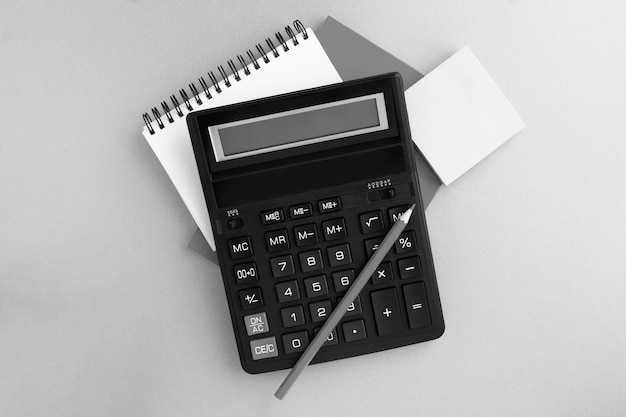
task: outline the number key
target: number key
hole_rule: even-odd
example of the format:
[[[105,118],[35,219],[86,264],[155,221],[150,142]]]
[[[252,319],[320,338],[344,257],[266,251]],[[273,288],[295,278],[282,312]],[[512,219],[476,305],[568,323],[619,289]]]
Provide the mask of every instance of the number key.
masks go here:
[[[299,289],[297,281],[293,280],[279,283],[275,285],[278,301],[279,303],[283,303],[300,299]]]
[[[328,294],[328,288],[326,278],[323,274],[322,276],[317,276],[304,279],[304,283],[307,296],[310,298]]]
[[[293,263],[293,259],[291,255],[286,255],[284,256],[276,257],[270,259],[270,264],[272,271],[273,276],[276,278],[293,275],[295,272],[294,264]]]
[[[303,325],[305,324],[305,320],[304,313],[303,309],[301,305],[296,305],[298,306],[294,306],[281,309],[280,311],[283,324],[283,327],[288,328]]]
[[[302,272],[305,273],[322,269],[324,267],[320,250],[312,250],[314,251],[303,252],[299,254],[299,256]]]

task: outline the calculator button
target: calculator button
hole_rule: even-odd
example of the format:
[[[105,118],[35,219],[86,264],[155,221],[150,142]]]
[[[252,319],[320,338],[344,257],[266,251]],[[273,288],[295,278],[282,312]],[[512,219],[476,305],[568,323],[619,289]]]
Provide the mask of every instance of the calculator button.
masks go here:
[[[294,229],[295,240],[296,246],[300,247],[315,244],[319,241],[315,224],[311,223],[296,227]]]
[[[355,271],[352,269],[348,270],[341,271],[333,272],[332,275],[334,286],[336,292],[342,292],[347,290],[355,280]]]
[[[330,241],[342,239],[347,237],[347,232],[344,219],[342,218],[338,218],[322,222],[322,227],[324,235],[326,241]]]
[[[347,308],[344,317],[349,317],[355,315],[361,314],[362,312],[362,307],[360,297],[360,295],[357,295],[357,296],[354,300]],[[342,298],[341,296],[338,300],[338,302],[340,302]]]
[[[304,351],[309,344],[309,340],[307,330],[283,335],[282,336],[283,345],[285,353],[294,353]]]
[[[290,219],[297,219],[307,217],[313,215],[313,209],[311,203],[304,203],[293,206],[289,207]]]
[[[374,211],[362,214],[359,216],[361,227],[362,232],[365,234],[380,232],[384,230],[384,224],[381,210],[376,210],[378,211]]]
[[[334,197],[318,201],[318,208],[320,213],[326,213],[341,210],[342,206],[340,197]]]
[[[325,275],[316,276],[304,279],[304,284],[306,293],[309,298],[325,295],[329,294],[329,292]]]
[[[282,209],[278,208],[279,209],[274,209],[261,212],[260,217],[261,215],[261,221],[263,225],[278,223],[284,221],[284,215]]]
[[[303,309],[301,305],[289,307],[280,310],[283,327],[288,328],[303,325],[305,324],[305,320],[304,313]]]
[[[228,243],[231,259],[235,260],[247,257],[253,255],[252,244],[249,236],[245,236],[240,238],[230,239]]]
[[[276,292],[279,303],[283,303],[293,301],[300,299],[300,295],[297,281],[293,280],[279,283],[275,285]]]
[[[403,232],[396,241],[394,245],[395,245],[395,250],[397,254],[402,254],[414,251],[417,249],[417,244],[416,235],[414,231],[409,231],[407,232]]]
[[[412,329],[429,326],[431,323],[424,284],[423,281],[402,286],[403,290],[406,307],[408,315],[409,327]]]
[[[369,258],[371,258],[374,253],[378,248],[379,244],[382,242],[383,238],[373,238],[375,239],[371,239],[365,240],[365,247],[368,259]]]
[[[327,301],[322,301],[309,304],[310,314],[311,312],[311,317],[313,322],[321,322],[326,320],[330,314],[332,308],[330,300],[325,300]]]
[[[305,273],[322,269],[324,267],[320,250],[312,250],[314,251],[303,252],[299,254],[299,257],[302,271]]]
[[[270,264],[273,276],[277,278],[288,276],[295,274],[295,270],[292,255],[285,255],[277,257],[274,258],[270,258]]]
[[[393,281],[393,272],[391,262],[382,262],[376,269],[371,278],[373,284],[375,285],[387,283]]]
[[[273,231],[265,233],[266,244],[268,252],[275,252],[287,249],[290,247],[289,243],[288,234],[286,229],[281,229],[279,230]]]
[[[252,355],[252,360],[257,360],[274,357],[278,356],[278,351],[275,337],[269,337],[250,341],[250,347]]]
[[[331,267],[335,267],[343,265],[352,264],[352,259],[349,244],[344,244],[327,248],[327,252],[329,261]]]
[[[389,219],[391,224],[394,224],[407,209],[408,211],[409,205],[404,205],[402,206],[396,207],[389,209],[388,214],[389,212]]]
[[[269,326],[265,312],[244,316],[244,321],[247,333],[248,336],[252,336],[257,334],[261,334],[269,332]]]
[[[229,229],[232,230],[238,229],[242,227],[243,227],[243,219],[239,217],[237,218],[233,218],[228,220],[227,224]]]
[[[342,328],[346,342],[351,342],[361,340],[366,338],[367,336],[364,321],[362,320],[356,320],[354,321],[346,322],[342,324]]]
[[[326,339],[322,346],[323,347],[331,345],[336,345],[338,342],[336,331],[333,329]],[[321,328],[315,328],[314,333],[316,336],[319,332]]]
[[[377,329],[379,335],[382,336],[402,331],[402,320],[400,316],[400,310],[396,290],[394,287],[386,289],[372,292],[370,295]]]
[[[234,265],[234,275],[236,279],[237,284],[245,284],[253,282],[258,281],[258,273],[255,262],[248,262],[240,264]]]
[[[264,306],[263,301],[261,289],[260,287],[255,287],[245,290],[239,291],[239,295],[241,304],[243,310],[247,310],[252,309]]]
[[[419,257],[416,256],[411,258],[402,259],[398,261],[398,267],[401,279],[415,278],[422,275],[422,271]]]

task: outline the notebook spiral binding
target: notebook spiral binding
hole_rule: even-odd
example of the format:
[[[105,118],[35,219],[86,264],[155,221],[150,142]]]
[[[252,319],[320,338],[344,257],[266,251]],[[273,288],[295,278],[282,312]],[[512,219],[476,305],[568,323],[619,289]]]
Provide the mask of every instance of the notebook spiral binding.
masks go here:
[[[193,82],[188,84],[189,94],[184,88],[179,90],[178,94],[181,100],[179,101],[175,94],[170,95],[171,106],[165,101],[160,102],[161,110],[157,106],[151,109],[152,116],[148,113],[143,113],[143,120],[147,129],[152,136],[157,132],[152,125],[154,118],[159,129],[164,129],[167,123],[175,123],[175,114],[179,119],[184,116],[181,105],[189,111],[194,111],[193,103],[201,106],[204,100],[209,100],[213,97],[209,90],[212,86],[215,93],[219,94],[224,91],[219,82],[223,82],[224,88],[229,88],[233,85],[224,66],[220,64],[217,68],[219,79],[212,70],[207,73],[209,83],[202,77],[198,78],[199,89]],[[236,55],[239,68],[233,59],[227,60],[227,65],[236,83],[244,77],[252,74],[250,64],[254,70],[259,70],[261,66],[258,61],[262,60],[266,64],[270,63],[270,55],[276,58],[280,56],[279,49],[282,53],[290,51],[287,40],[292,40],[293,47],[298,46],[300,42],[295,37],[301,33],[304,40],[309,39],[305,26],[298,20],[294,20],[293,28],[289,25],[285,27],[286,40],[281,32],[275,32],[276,43],[269,37],[265,39],[266,48],[262,43],[255,44],[258,58],[251,49],[246,50],[247,62],[245,55]]]

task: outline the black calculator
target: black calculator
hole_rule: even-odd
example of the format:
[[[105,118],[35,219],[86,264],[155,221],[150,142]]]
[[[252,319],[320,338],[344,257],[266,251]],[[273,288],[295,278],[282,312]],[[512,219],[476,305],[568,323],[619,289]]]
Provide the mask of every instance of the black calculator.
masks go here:
[[[241,363],[246,372],[255,374],[292,367],[360,272],[394,222],[412,203],[417,205],[409,224],[360,294],[348,308],[344,318],[328,337],[312,363],[330,361],[431,340],[443,335],[444,323],[412,149],[401,77],[394,73],[271,97],[188,114],[187,121],[215,239],[216,247]]]

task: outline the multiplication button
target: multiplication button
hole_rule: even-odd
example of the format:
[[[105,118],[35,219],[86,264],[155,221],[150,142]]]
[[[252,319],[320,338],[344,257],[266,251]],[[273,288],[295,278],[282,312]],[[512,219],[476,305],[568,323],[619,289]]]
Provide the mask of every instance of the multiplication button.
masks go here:
[[[250,348],[253,360],[257,360],[274,357],[278,356],[278,351],[275,337],[269,337],[250,341]]]

